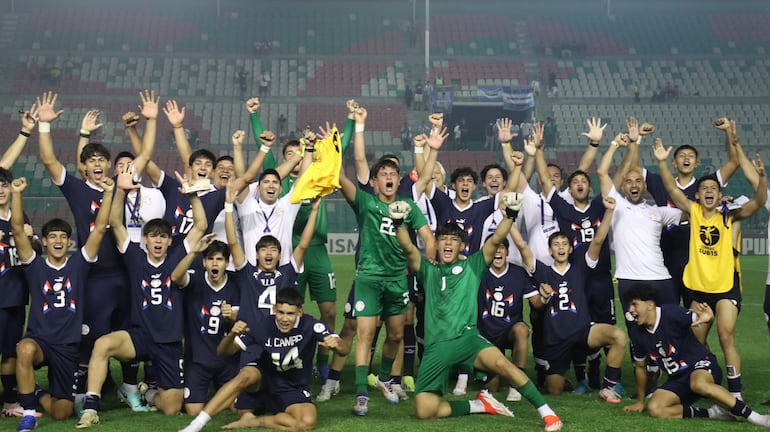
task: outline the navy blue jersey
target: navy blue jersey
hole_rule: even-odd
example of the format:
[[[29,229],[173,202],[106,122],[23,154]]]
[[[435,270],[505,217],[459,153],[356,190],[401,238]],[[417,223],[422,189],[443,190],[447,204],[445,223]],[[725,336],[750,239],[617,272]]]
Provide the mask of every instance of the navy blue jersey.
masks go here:
[[[171,275],[176,266],[186,254],[185,247],[171,248],[162,263],[155,265],[149,262],[146,252],[141,249],[138,244],[127,241],[127,246],[123,254],[126,267],[133,270],[129,272],[131,303],[131,326],[144,329],[156,343],[169,343],[183,341],[183,302],[182,291],[171,283]]]
[[[196,272],[190,275],[190,279],[185,291],[185,296],[186,311],[185,315],[186,331],[185,347],[188,354],[186,358],[191,361],[214,369],[219,368],[228,363],[237,362],[237,357],[222,358],[217,355],[217,347],[219,343],[232,326],[230,322],[222,316],[223,301],[237,308],[240,303],[240,288],[233,273],[227,271],[227,280],[223,286],[217,289],[212,288],[206,279],[205,272]]]
[[[484,222],[495,210],[496,199],[492,198],[473,202],[463,210],[459,209],[452,198],[438,188],[434,188],[434,193],[430,200],[436,212],[437,221],[439,225],[451,221],[455,222],[465,230],[466,234],[466,241],[465,246],[461,252],[463,255],[468,256],[479,250],[482,243],[484,234],[483,230]]]
[[[658,321],[654,329],[649,330],[645,327],[629,323],[628,330],[634,358],[640,361],[648,357],[655,361],[659,367],[672,377],[690,372],[697,363],[709,354],[709,350],[697,340],[692,330],[693,316],[692,312],[678,305],[663,304],[657,307]]]
[[[532,277],[534,284],[538,287],[542,282],[550,285],[554,291],[543,313],[543,339],[546,345],[554,345],[571,339],[573,335],[583,332],[590,326],[591,321],[586,286],[591,270],[588,266],[583,255],[576,257],[575,262],[571,263],[563,275],[558,273],[554,268],[537,261],[534,273]]]
[[[671,275],[676,277],[681,275],[683,269],[689,259],[689,248],[690,232],[689,221],[687,218],[678,225],[672,225],[665,227],[662,234],[660,243],[666,265],[670,269],[675,265],[680,269]],[[676,207],[664,185],[662,179],[659,174],[647,172],[646,178],[647,188],[658,206]],[[694,202],[697,189],[696,182],[692,181],[687,187],[681,189],[687,198]]]
[[[86,243],[90,234],[93,229],[96,217],[100,207],[104,192],[92,184],[88,183],[65,172],[64,182],[59,187],[67,201],[74,218],[78,248],[83,247]],[[123,263],[117,250],[115,238],[110,228],[105,234],[98,253],[98,259],[95,265],[95,271],[114,273],[124,272]]]
[[[83,312],[82,301],[85,289],[85,281],[92,266],[85,258],[82,249],[70,257],[62,267],[56,268],[50,265],[46,259],[34,254],[29,263],[24,263],[24,272],[29,285],[31,302],[29,312],[27,334],[41,339],[53,344],[66,344],[79,343],[81,339],[81,329],[83,321]]]
[[[296,325],[289,333],[281,333],[274,319],[266,320],[263,325],[256,328],[252,327],[249,333],[239,336],[235,339],[237,344],[244,350],[249,349],[250,352],[259,352],[258,359],[266,380],[262,387],[276,393],[299,389],[308,389],[311,382],[313,362],[317,343],[322,342],[325,337],[335,334],[324,323],[309,315],[301,315]]]
[[[252,329],[259,325],[260,321],[273,315],[272,307],[275,303],[277,292],[285,287],[296,287],[297,281],[297,273],[292,262],[279,266],[274,272],[266,272],[247,263],[242,271],[243,275],[239,283],[241,287],[241,307],[237,318],[246,322]]]
[[[480,333],[490,341],[494,341],[508,332],[512,325],[523,320],[523,300],[537,293],[537,291],[526,271],[522,268],[513,264],[509,263],[505,272],[499,276],[494,273],[492,268],[485,272],[480,284],[478,301],[479,307],[479,315],[478,326]]]
[[[602,196],[598,195],[592,199],[588,207],[582,212],[562,198],[559,194],[554,192],[551,196],[549,201],[559,225],[561,231],[568,235],[574,251],[588,245],[594,238],[604,216],[605,210]],[[609,241],[605,241],[601,249],[596,271],[609,273],[611,269],[611,263]],[[569,258],[582,260],[582,254],[575,253]]]
[[[172,178],[164,173],[163,178],[158,188],[162,193],[166,201],[166,211],[164,217],[172,226],[172,233],[175,247],[180,245],[194,224],[192,206],[187,195],[179,192],[180,184],[176,179]],[[208,225],[207,233],[211,232],[219,212],[223,210],[224,206],[226,189],[213,190],[199,196],[204,208]]]
[[[29,295],[26,281],[17,252],[10,222],[10,211],[7,219],[0,218],[0,245],[0,308],[5,308],[24,305],[27,304]],[[24,218],[24,223],[29,224],[29,219],[25,213]]]

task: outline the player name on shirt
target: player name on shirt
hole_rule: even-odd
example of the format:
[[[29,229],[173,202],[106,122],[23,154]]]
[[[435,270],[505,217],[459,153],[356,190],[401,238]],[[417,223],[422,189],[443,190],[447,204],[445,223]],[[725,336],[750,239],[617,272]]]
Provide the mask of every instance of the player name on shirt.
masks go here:
[[[268,338],[265,343],[265,347],[284,347],[293,346],[297,344],[303,340],[303,336],[301,335],[296,335],[280,338]]]

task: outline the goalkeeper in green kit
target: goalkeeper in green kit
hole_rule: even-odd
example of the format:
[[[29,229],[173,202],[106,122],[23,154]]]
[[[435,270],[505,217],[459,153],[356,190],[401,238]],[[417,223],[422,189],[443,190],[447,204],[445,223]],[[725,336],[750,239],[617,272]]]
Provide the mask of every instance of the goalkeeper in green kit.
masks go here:
[[[447,401],[441,397],[446,392],[450,373],[460,366],[491,372],[509,380],[532,405],[536,407],[544,422],[546,431],[560,430],[563,424],[527,376],[507,359],[497,347],[482,337],[476,327],[478,311],[476,298],[482,276],[488,269],[499,245],[508,234],[521,206],[521,193],[509,192],[503,195],[500,206],[507,216],[479,250],[462,261],[459,256],[464,244],[465,231],[453,221],[438,227],[435,234],[438,259],[436,265],[423,256],[410,239],[407,229],[399,224],[410,210],[408,203],[398,201],[389,205],[389,213],[394,225],[398,225],[397,238],[406,255],[409,267],[425,290],[425,353],[419,369],[415,392],[415,410],[418,419],[444,418],[479,413],[513,416],[512,412],[484,389],[473,401]],[[512,177],[517,178],[519,173],[515,172]],[[520,236],[514,241],[523,241]]]

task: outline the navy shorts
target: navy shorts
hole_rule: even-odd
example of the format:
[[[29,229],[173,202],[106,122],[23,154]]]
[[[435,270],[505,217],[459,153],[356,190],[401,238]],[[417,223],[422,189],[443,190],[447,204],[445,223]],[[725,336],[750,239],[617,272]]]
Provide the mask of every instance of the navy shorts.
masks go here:
[[[740,290],[740,284],[739,275],[736,271],[734,274],[734,281],[732,289],[723,293],[705,293],[705,292],[686,289],[683,298],[685,307],[689,307],[694,302],[707,303],[714,312],[716,312],[716,303],[721,300],[726,299],[731,301],[738,309],[740,312],[742,305],[742,296]]]
[[[590,350],[588,346],[588,336],[590,332],[590,326],[583,330],[576,332],[570,339],[557,344],[547,345],[542,346],[540,354],[538,357],[542,360],[546,375],[564,375],[568,370],[576,352],[588,354]]]
[[[94,340],[116,329],[123,329],[125,320],[128,315],[127,307],[130,303],[129,296],[129,283],[125,273],[105,273],[92,271],[87,280],[83,302],[84,306],[83,325],[83,338]]]
[[[238,371],[238,363],[231,361],[217,368],[203,365],[198,363],[188,362],[185,363],[184,377],[184,403],[204,403],[208,401],[209,389],[211,384],[214,384],[215,389],[218,389],[237,375]]]
[[[690,386],[690,378],[693,371],[700,370],[707,370],[713,377],[715,384],[720,385],[722,381],[723,374],[715,356],[709,353],[706,357],[696,362],[690,370],[679,375],[670,377],[667,382],[658,388],[672,392],[678,396],[682,405],[691,405],[703,396],[693,392]]]
[[[5,308],[0,308],[0,355],[6,358],[16,357],[16,346],[23,336],[24,325],[26,316],[25,311],[25,305]]]
[[[155,370],[158,386],[163,389],[182,389],[184,385],[183,358],[183,351],[182,342],[162,343],[156,343],[148,333],[140,328],[133,328],[127,331],[131,339],[136,355],[135,359],[141,361],[146,361],[151,360]]]
[[[43,355],[43,362],[35,367],[48,366],[48,371],[49,393],[56,398],[74,401],[77,377],[79,344],[53,344],[33,336],[29,338],[33,340],[41,347]]]
[[[614,291],[614,287],[612,281],[612,275],[608,272],[604,272],[592,271],[586,283],[586,291],[588,296],[590,317],[592,322],[600,323],[615,324],[616,320],[615,314]]]
[[[251,410],[257,414],[285,412],[289,406],[297,404],[308,403],[312,403],[312,399],[310,391],[306,388],[286,389],[279,391],[269,391],[270,383],[264,384],[258,393],[241,392],[236,400],[235,405],[236,409],[241,410]]]

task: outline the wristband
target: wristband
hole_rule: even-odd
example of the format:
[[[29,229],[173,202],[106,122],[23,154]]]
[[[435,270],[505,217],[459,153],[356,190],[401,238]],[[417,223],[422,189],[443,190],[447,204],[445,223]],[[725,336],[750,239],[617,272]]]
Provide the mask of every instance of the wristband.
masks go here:
[[[78,135],[82,138],[86,138],[86,139],[90,138],[90,134],[85,134],[81,133]]]
[[[25,132],[27,131],[20,130],[19,133],[21,135],[28,138],[31,136],[30,132]]]
[[[91,132],[87,130],[81,128],[79,132],[80,136],[83,137],[89,137],[91,134]]]
[[[50,133],[51,127],[51,123],[49,122],[39,122],[38,125],[38,129],[40,133]]]
[[[423,154],[424,152],[424,147],[415,147],[414,152],[416,154]]]
[[[599,146],[599,142],[590,141],[589,144],[591,147],[598,148]]]
[[[511,143],[509,142],[505,142],[501,143],[501,146],[506,147],[510,147],[511,145]]]
[[[365,128],[365,124],[361,124],[357,123],[355,125],[355,133],[364,132]]]
[[[227,213],[232,213],[234,209],[234,207],[233,203],[227,202],[225,202],[224,205],[224,211]]]
[[[543,304],[547,304],[549,302],[550,298],[550,297],[547,298],[541,295],[540,297],[541,299],[541,303]]]
[[[619,143],[615,141],[612,141],[611,144],[613,146],[616,148],[620,147],[619,146]]]
[[[315,148],[306,148],[305,151],[307,153],[311,153],[315,152]]]
[[[260,151],[265,153],[269,153],[271,149],[271,148],[263,144],[260,147]]]

